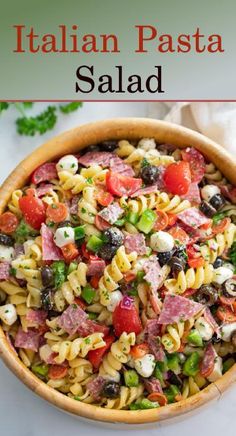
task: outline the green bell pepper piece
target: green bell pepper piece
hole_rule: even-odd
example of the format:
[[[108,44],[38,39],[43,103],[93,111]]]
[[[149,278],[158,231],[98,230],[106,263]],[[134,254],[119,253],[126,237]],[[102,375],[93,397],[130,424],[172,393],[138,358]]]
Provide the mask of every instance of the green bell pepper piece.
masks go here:
[[[69,274],[74,271],[78,268],[78,263],[76,262],[71,262],[69,265],[67,274]]]
[[[46,377],[48,373],[49,368],[48,365],[44,364],[40,364],[36,365],[37,364],[33,365],[31,369],[32,369],[33,372],[37,375],[42,377]]]
[[[122,227],[124,224],[126,220],[124,219],[126,218],[123,218],[118,220],[113,224],[118,227]]]
[[[84,300],[89,304],[91,304],[96,294],[96,290],[89,285],[86,285],[83,289],[81,295]]]
[[[179,353],[175,353],[167,355],[167,362],[168,368],[176,374],[179,374],[181,371],[180,364],[180,360],[178,354]]]
[[[198,353],[197,352],[193,352],[187,359],[184,364],[183,367],[183,374],[187,376],[194,376],[198,373],[199,369],[199,365],[200,357]]]
[[[180,394],[179,388],[175,385],[171,385],[166,389],[164,390],[164,394],[165,394],[168,401],[168,403],[173,403],[177,400],[175,400],[176,396]]]
[[[141,216],[140,220],[138,221],[137,228],[144,233],[147,234],[151,231],[153,227],[157,217],[154,211],[150,209],[146,209]]]
[[[134,212],[129,211],[126,216],[126,220],[130,223],[134,225],[136,225],[138,222],[139,218],[139,214]]]
[[[139,384],[139,377],[136,371],[134,370],[126,370],[124,373],[124,377],[125,385],[128,387],[137,387]]]
[[[197,346],[200,347],[203,345],[203,341],[202,338],[199,333],[198,330],[194,329],[193,330],[192,329],[187,337],[187,339],[189,343]]]
[[[88,312],[88,317],[90,320],[94,320],[97,319],[98,315],[96,313]]]
[[[74,232],[75,240],[83,239],[85,236],[85,227],[84,225],[82,226],[78,226],[74,228]]]
[[[100,238],[95,235],[92,235],[89,239],[87,243],[87,249],[91,251],[96,252],[102,247],[103,243],[103,242]]]
[[[158,402],[153,402],[147,399],[148,398],[143,398],[143,399],[137,402],[130,405],[130,410],[140,410],[151,409],[160,407]]]

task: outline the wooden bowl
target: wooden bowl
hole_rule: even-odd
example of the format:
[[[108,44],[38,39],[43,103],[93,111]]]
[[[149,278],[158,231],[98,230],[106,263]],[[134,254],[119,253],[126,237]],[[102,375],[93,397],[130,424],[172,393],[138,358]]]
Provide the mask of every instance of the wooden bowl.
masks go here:
[[[156,120],[137,118],[121,118],[84,125],[64,133],[52,139],[37,149],[18,165],[2,185],[0,192],[0,214],[3,211],[13,191],[23,186],[27,181],[29,176],[35,168],[46,161],[55,159],[62,155],[69,153],[75,153],[86,146],[108,139],[128,139],[132,140],[147,137],[155,138],[158,143],[170,143],[179,147],[194,146],[211,160],[232,183],[236,184],[236,162],[225,150],[215,143],[202,135],[183,127]],[[236,364],[216,382],[209,385],[199,393],[185,400],[161,408],[140,411],[110,410],[76,401],[64,395],[49,387],[35,376],[21,361],[10,347],[1,328],[0,329],[0,355],[5,363],[23,383],[40,396],[59,408],[72,414],[98,421],[117,423],[138,424],[164,420],[178,416],[191,411],[205,404],[211,400],[219,398],[222,392],[236,380]]]

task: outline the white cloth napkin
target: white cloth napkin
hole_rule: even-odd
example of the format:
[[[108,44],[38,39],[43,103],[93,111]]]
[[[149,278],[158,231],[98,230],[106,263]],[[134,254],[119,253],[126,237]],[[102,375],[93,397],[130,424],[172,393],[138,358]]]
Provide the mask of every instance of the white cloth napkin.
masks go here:
[[[162,119],[188,127],[198,131],[204,134],[224,147],[233,154],[236,152],[236,103],[224,102],[177,102],[175,103],[162,102],[158,103],[149,103],[148,114],[149,117]]]

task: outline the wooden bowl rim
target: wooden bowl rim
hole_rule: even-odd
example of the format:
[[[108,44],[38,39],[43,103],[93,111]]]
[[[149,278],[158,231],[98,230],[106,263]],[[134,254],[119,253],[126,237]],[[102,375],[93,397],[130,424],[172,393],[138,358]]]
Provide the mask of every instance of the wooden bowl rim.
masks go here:
[[[72,153],[90,144],[99,142],[108,139],[136,139],[144,137],[153,137],[160,143],[170,143],[181,147],[194,146],[206,155],[222,172],[232,183],[236,184],[236,161],[231,155],[216,143],[205,136],[184,127],[158,120],[142,118],[115,118],[86,124],[65,132],[53,138],[35,150],[20,163],[4,182],[0,190],[0,214],[5,207],[13,191],[24,185],[32,171],[38,166],[48,160],[52,160],[66,153]],[[236,364],[218,380],[188,399],[156,409],[138,411],[118,410],[111,410],[76,401],[53,389],[40,380],[28,369],[24,365],[10,346],[0,326],[0,356],[7,366],[23,383],[40,396],[59,408],[72,414],[97,421],[113,423],[140,424],[155,422],[173,418],[191,411],[205,404],[211,400],[216,399],[236,380]]]

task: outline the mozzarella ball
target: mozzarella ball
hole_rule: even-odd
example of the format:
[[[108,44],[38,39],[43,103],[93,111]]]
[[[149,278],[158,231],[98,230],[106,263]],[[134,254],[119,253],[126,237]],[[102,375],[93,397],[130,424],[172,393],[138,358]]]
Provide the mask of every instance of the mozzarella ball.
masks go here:
[[[17,315],[15,306],[12,304],[7,304],[5,305],[0,307],[0,318],[5,324],[10,325],[14,324],[14,323],[17,319]]]
[[[57,229],[54,235],[54,241],[57,246],[61,248],[62,247],[68,244],[76,242],[75,241],[74,229],[71,227],[62,227]]]
[[[212,328],[208,322],[206,321],[204,317],[199,317],[196,321],[194,325],[196,329],[204,341],[207,341],[211,339],[213,335],[214,332]]]
[[[236,331],[236,322],[231,323],[227,324],[226,324],[222,326],[220,331],[221,339],[226,342],[230,342],[232,333]]]
[[[222,362],[222,358],[220,356],[216,355],[214,362],[214,368],[212,372],[209,377],[206,378],[211,382],[214,382],[222,376],[222,371],[223,367]]]
[[[154,149],[156,149],[156,144],[154,139],[152,138],[144,138],[140,140],[138,144],[138,147],[144,149],[142,150],[148,151]]]
[[[229,268],[223,266],[214,270],[213,282],[217,283],[217,284],[221,285],[227,280],[231,278],[232,278],[233,274],[234,274],[232,270]]]
[[[205,185],[201,190],[201,195],[203,199],[209,202],[212,197],[217,194],[221,194],[219,193],[221,192],[218,186],[212,185]]]
[[[151,376],[154,370],[155,366],[155,357],[151,354],[147,354],[141,358],[135,359],[134,364],[136,371],[143,377],[147,378]]]
[[[113,382],[119,383],[120,381],[120,377],[121,379],[120,373],[118,371],[114,371],[114,375],[104,374],[102,374],[102,377],[106,380],[111,381],[115,381]]]
[[[60,159],[56,166],[58,172],[63,171],[67,171],[75,175],[78,170],[78,160],[75,156],[71,155],[66,155]]]
[[[7,261],[11,261],[13,259],[15,251],[13,247],[3,246],[5,245],[0,245],[0,260]]]
[[[117,291],[113,291],[110,295],[110,302],[107,308],[110,312],[114,312],[114,311],[116,307],[120,302],[123,298],[123,294],[118,290]]]
[[[174,246],[174,240],[172,236],[168,233],[163,231],[159,231],[151,235],[150,241],[150,245],[153,250],[159,252],[167,252],[172,250]]]
[[[26,255],[29,254],[30,250],[30,247],[34,244],[34,240],[30,240],[32,239],[25,241],[23,245],[24,251],[24,252]]]

